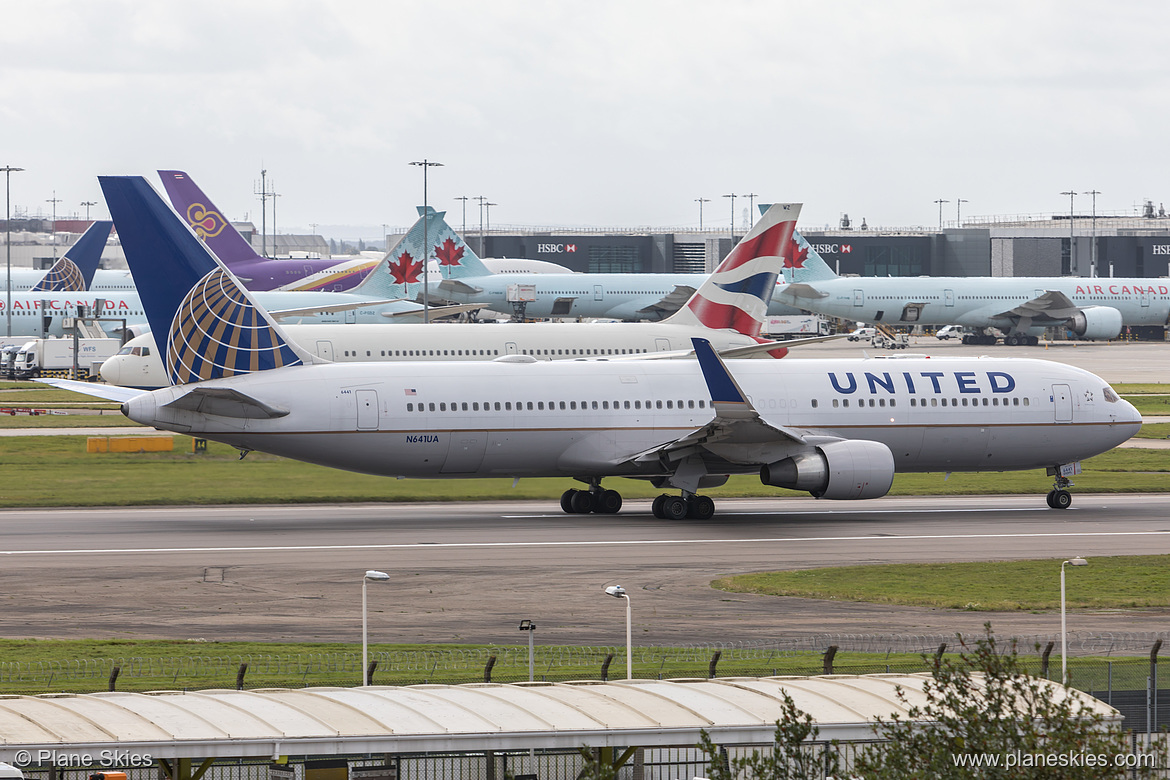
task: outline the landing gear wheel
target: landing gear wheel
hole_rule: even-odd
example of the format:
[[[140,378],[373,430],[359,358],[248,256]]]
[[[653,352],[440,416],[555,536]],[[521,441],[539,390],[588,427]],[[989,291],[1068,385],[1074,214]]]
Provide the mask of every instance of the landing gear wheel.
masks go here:
[[[1072,500],[1072,496],[1069,491],[1062,489],[1058,489],[1051,492],[1049,505],[1055,509],[1067,509],[1071,506]]]
[[[591,513],[594,509],[594,495],[586,490],[575,491],[570,501],[574,513],[581,514],[586,514]]]
[[[682,520],[688,515],[688,502],[680,496],[665,496],[662,506],[663,519],[674,520]]]
[[[1019,345],[1019,341],[1018,337],[1014,334],[1010,334],[1006,336],[1004,341],[1006,346],[1013,347]]]
[[[560,504],[563,512],[570,514],[576,513],[572,506],[572,498],[578,491],[574,489],[569,489],[563,493],[560,499]]]
[[[652,505],[652,514],[659,519],[667,519],[663,509],[664,502],[670,497],[665,494],[661,494],[654,499]]]
[[[964,334],[961,339],[961,343],[965,345],[972,345],[974,337],[970,334]]]
[[[619,512],[622,505],[622,497],[617,491],[606,489],[600,491],[595,497],[595,503],[594,512],[601,514],[615,514]]]
[[[707,520],[714,516],[715,506],[713,500],[709,497],[696,495],[690,497],[687,502],[688,508],[687,517],[700,520]]]
[[[1027,346],[1038,346],[1039,340],[1039,336],[1029,336],[1027,340]]]

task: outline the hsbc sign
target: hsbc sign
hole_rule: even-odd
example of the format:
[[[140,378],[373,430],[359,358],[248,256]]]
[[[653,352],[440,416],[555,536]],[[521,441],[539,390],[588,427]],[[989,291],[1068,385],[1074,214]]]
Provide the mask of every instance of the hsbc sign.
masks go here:
[[[814,244],[810,244],[814,251],[821,255],[848,254],[852,253],[852,247],[850,244],[826,243]]]
[[[547,243],[537,243],[537,253],[572,253],[577,251],[577,246],[573,244]]]

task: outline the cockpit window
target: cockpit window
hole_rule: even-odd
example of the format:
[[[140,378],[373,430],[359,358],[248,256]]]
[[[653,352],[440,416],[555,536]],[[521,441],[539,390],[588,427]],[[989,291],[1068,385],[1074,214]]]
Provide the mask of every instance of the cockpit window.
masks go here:
[[[1103,390],[1103,395],[1105,400],[1110,403],[1117,402],[1120,400],[1119,396],[1113,391],[1111,387],[1106,386]]]
[[[118,355],[128,355],[132,353],[133,347],[126,346],[119,350]]]

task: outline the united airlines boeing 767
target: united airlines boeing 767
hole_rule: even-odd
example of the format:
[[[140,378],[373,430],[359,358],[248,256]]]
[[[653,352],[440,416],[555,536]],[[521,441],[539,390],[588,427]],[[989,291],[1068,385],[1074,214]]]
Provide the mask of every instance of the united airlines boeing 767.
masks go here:
[[[1083,370],[1048,361],[986,358],[722,361],[703,340],[695,340],[698,361],[542,361],[519,355],[484,363],[324,363],[293,344],[246,291],[206,250],[141,177],[103,177],[100,181],[128,256],[159,258],[136,276],[150,307],[152,330],[175,384],[152,392],[88,389],[124,401],[123,413],[139,423],[231,444],[243,453],[258,450],[334,467],[378,475],[429,478],[569,476],[581,480],[589,489],[566,491],[561,503],[567,512],[616,512],[622,497],[601,482],[612,475],[643,478],[668,491],[654,501],[655,516],[710,518],[715,504],[699,490],[723,483],[731,473],[758,473],[764,483],[832,499],[861,499],[885,496],[897,471],[991,471],[1049,467],[1057,477],[1048,504],[1068,507],[1067,475],[1078,460],[1109,450],[1138,431],[1141,416],[1101,379]]]

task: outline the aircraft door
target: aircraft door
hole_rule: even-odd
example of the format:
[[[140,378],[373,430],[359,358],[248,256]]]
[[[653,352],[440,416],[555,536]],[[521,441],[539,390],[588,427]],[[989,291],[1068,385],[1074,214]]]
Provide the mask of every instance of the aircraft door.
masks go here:
[[[354,324],[357,320],[357,314],[356,310],[352,309],[344,310],[344,322],[347,324]]]
[[[594,301],[604,301],[604,291],[602,285],[594,285]]]
[[[1141,306],[1144,308],[1149,308],[1150,304],[1150,295],[1149,288],[1144,288],[1141,293]]]
[[[368,389],[355,390],[355,395],[357,406],[357,430],[377,430],[379,426],[379,416],[377,391]]]
[[[955,303],[955,298],[953,289],[944,289],[944,305],[947,307],[954,307]]]
[[[450,434],[447,455],[440,472],[446,474],[475,472],[479,467],[486,451],[487,437],[487,431],[455,431]]]
[[[318,340],[316,343],[316,352],[317,356],[330,361],[333,361],[333,350],[331,341],[325,340]]]
[[[1072,396],[1070,386],[1066,384],[1054,384],[1052,387],[1052,397],[1054,402],[1055,412],[1055,422],[1059,423],[1064,422],[1071,422],[1073,417]]]
[[[505,346],[506,350],[506,354],[510,355],[514,355],[518,353],[518,349],[515,342],[506,342]]]
[[[862,289],[854,289],[853,294],[853,303],[854,307],[860,307],[864,306],[864,293]]]
[[[670,351],[670,342],[668,338],[655,338],[656,350],[660,352],[665,352]]]

